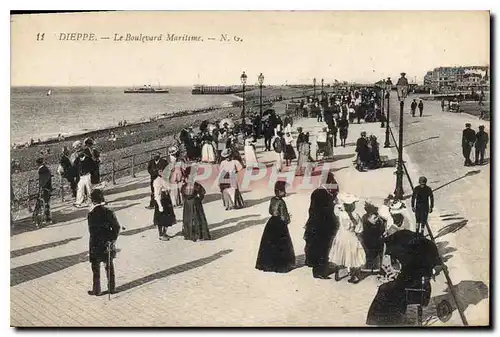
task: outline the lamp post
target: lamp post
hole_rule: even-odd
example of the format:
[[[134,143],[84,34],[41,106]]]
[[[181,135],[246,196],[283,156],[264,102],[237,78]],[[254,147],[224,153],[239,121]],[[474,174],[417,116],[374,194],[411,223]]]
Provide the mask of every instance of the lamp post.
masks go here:
[[[384,110],[385,92],[385,80],[384,78],[381,82],[380,88],[381,90],[381,96],[380,105],[381,113],[382,117],[383,117],[385,110]],[[383,128],[385,127],[385,123],[384,118],[381,118],[381,128]]]
[[[313,97],[316,98],[316,78],[313,78]]]
[[[258,75],[258,80],[260,91],[260,118],[262,119],[263,112],[262,101],[262,88],[264,80],[264,76],[261,72],[259,76]]]
[[[398,158],[397,169],[396,176],[397,176],[395,189],[394,194],[396,200],[403,200],[404,195],[403,186],[403,119],[404,105],[404,101],[407,96],[408,92],[408,81],[405,77],[406,73],[401,73],[401,76],[398,81],[396,85],[397,89],[398,98],[400,102],[400,109],[399,132],[399,137]]]
[[[247,80],[247,76],[244,70],[240,77],[241,83],[242,83],[243,99],[242,117],[242,125],[243,129],[246,125],[245,122],[245,85]]]
[[[389,76],[385,82],[386,96],[384,99],[387,98],[386,108],[387,112],[386,117],[386,128],[385,139],[384,148],[389,148],[390,146],[390,138],[389,140],[390,134],[390,128],[389,124],[390,118],[390,105],[389,103],[390,93],[392,89],[393,84],[390,77]]]
[[[321,79],[321,93],[323,96],[324,90],[324,79]]]

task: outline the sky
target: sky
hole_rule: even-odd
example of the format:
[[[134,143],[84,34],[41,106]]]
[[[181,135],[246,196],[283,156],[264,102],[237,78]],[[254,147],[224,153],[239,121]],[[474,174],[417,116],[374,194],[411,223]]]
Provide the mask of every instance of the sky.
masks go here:
[[[490,17],[487,11],[397,11],[389,12],[345,11],[259,12],[242,11],[238,12],[126,12],[26,15],[11,16],[11,86],[129,86],[146,84],[168,86],[190,86],[197,83],[217,85],[237,85],[243,70],[248,76],[248,84],[256,84],[259,72],[265,75],[264,84],[278,84],[312,83],[313,77],[331,84],[334,80],[363,83],[372,83],[389,76],[397,80],[400,72],[406,72],[410,81],[422,82],[425,72],[439,66],[489,65],[490,53]],[[72,33],[94,34],[96,41],[68,41],[61,38]],[[167,34],[199,36],[203,41],[166,41]],[[127,34],[159,37],[160,41],[139,42],[126,40]],[[228,41],[221,41],[222,34],[227,34]],[[114,41],[115,35],[124,38],[120,41]]]

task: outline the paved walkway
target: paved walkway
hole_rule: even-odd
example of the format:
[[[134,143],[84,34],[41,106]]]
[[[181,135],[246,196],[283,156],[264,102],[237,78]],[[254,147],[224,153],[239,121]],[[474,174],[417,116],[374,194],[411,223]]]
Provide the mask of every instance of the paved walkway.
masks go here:
[[[376,278],[370,276],[355,286],[343,281],[313,279],[310,269],[303,266],[303,227],[307,219],[310,190],[291,189],[286,201],[293,218],[289,227],[299,267],[286,274],[263,273],[254,268],[256,256],[263,228],[268,218],[268,205],[273,189],[262,188],[242,192],[249,208],[227,212],[223,209],[218,191],[208,186],[204,206],[214,241],[192,243],[178,236],[167,242],[158,241],[156,229],[152,227],[152,212],[144,208],[149,199],[149,178],[145,171],[132,180],[127,178],[106,190],[106,197],[122,225],[126,227],[116,244],[120,250],[116,261],[118,293],[109,302],[106,296],[98,298],[86,295],[91,282],[91,272],[87,257],[88,233],[84,210],[76,210],[66,204],[54,210],[55,225],[35,231],[21,225],[11,238],[11,325],[16,326],[286,326],[364,326],[368,308],[377,290]],[[354,158],[354,143],[362,129],[382,140],[384,130],[376,123],[350,126],[347,148],[335,149],[336,159],[333,164],[341,190],[380,203],[394,189],[394,168],[386,168],[363,173],[356,171],[351,163]],[[312,118],[296,122],[313,134],[323,127]],[[264,152],[258,146],[258,160],[267,163],[274,161],[274,153]],[[433,294],[440,296],[446,287],[441,280],[433,286]],[[394,149],[381,149],[381,153],[395,159]],[[181,222],[168,230],[170,234],[179,233]],[[431,306],[425,313],[435,325]],[[182,219],[182,209],[175,209],[178,219]],[[461,252],[457,251],[449,262],[456,261]],[[317,184],[319,175],[312,177],[312,185]],[[460,324],[453,319],[446,324]],[[467,275],[459,279],[474,280]],[[479,306],[470,304],[468,311]]]

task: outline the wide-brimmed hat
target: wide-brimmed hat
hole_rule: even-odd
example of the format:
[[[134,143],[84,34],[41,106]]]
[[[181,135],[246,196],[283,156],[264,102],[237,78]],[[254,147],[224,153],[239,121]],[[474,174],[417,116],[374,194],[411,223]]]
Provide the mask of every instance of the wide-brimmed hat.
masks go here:
[[[78,141],[73,142],[72,146],[74,150],[75,149],[78,149],[82,147],[82,142],[80,140],[76,140]]]
[[[338,195],[338,199],[341,204],[346,204],[348,205],[353,204],[360,200],[355,196],[350,194],[344,193]]]
[[[168,153],[170,154],[174,154],[178,152],[178,147],[174,145],[175,146],[170,146],[168,149]]]
[[[226,148],[226,149],[223,150],[221,154],[222,157],[224,158],[228,158],[230,156],[231,152],[230,150]]]
[[[393,201],[389,206],[389,208],[392,212],[393,211],[401,210],[404,206],[404,204],[400,201]]]

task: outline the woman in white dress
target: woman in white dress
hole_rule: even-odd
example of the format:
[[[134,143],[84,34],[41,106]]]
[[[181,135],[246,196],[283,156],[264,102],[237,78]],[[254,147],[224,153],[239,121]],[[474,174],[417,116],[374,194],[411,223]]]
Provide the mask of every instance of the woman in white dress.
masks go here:
[[[246,139],[245,140],[244,151],[246,167],[257,167],[258,162],[256,156],[254,142],[252,138],[248,138]]]
[[[332,244],[332,248],[330,254],[330,261],[336,265],[348,268],[350,278],[347,282],[352,283],[358,283],[360,280],[359,275],[360,269],[366,262],[366,255],[363,247],[357,236],[362,232],[363,228],[362,219],[355,210],[355,204],[358,200],[354,197],[349,195],[339,196],[339,203],[335,205],[335,213],[339,222],[339,228]],[[334,278],[339,281],[338,270]]]
[[[182,186],[183,178],[183,171],[185,167],[183,161],[177,158],[178,152],[178,148],[175,146],[171,146],[169,149],[168,165],[166,169],[168,173],[168,177],[170,188],[171,201],[174,207],[182,207],[182,195],[180,190]]]
[[[240,209],[245,207],[244,201],[240,192],[237,180],[237,173],[244,168],[239,161],[232,158],[231,152],[229,149],[225,149],[220,156],[225,159],[222,161],[219,168],[220,172],[219,179],[219,183],[221,194],[222,192],[223,203],[227,210],[236,209]]]

